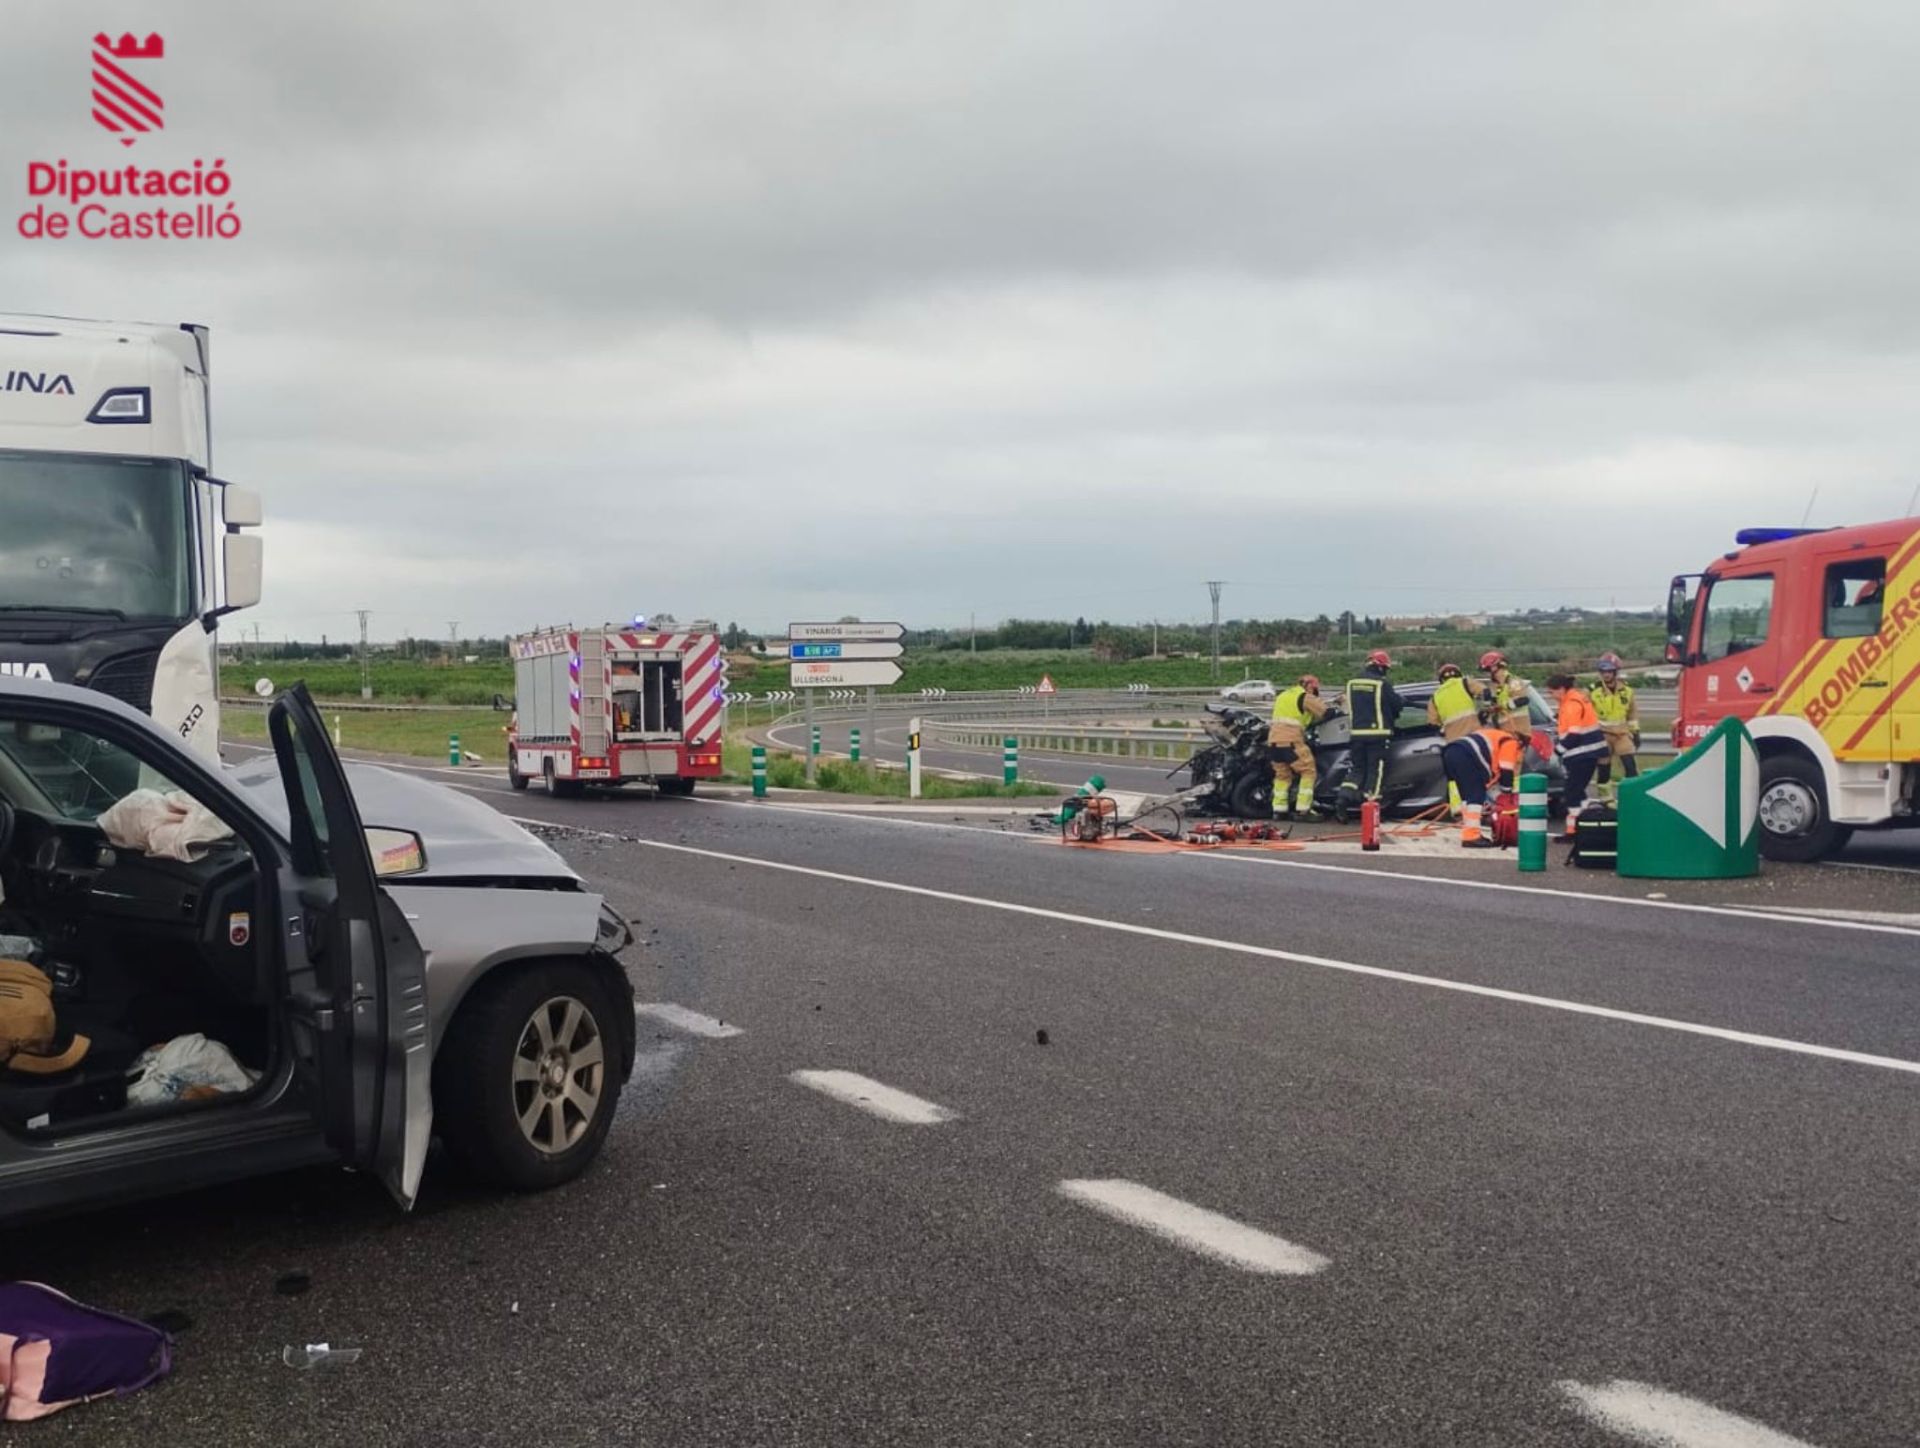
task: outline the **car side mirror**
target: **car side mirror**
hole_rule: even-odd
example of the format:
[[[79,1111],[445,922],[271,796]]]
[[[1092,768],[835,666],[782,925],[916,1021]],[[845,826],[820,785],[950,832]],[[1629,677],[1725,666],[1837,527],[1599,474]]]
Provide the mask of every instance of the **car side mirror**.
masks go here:
[[[363,831],[374,865],[375,876],[381,878],[410,875],[425,871],[427,864],[424,843],[419,835],[411,831],[389,827],[367,826]]]

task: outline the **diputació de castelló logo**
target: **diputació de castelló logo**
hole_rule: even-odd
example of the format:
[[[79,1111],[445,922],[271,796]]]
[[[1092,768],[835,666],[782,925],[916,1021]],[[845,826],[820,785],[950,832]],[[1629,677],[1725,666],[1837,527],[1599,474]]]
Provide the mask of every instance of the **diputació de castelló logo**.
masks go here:
[[[234,240],[242,233],[242,220],[230,195],[234,181],[224,159],[195,158],[188,164],[94,166],[63,158],[27,162],[27,195],[31,204],[17,219],[17,233],[27,240],[98,239],[135,240]],[[102,31],[92,36],[89,98],[92,120],[127,149],[166,130],[166,114],[157,64],[166,58],[166,44],[161,34],[111,36]]]

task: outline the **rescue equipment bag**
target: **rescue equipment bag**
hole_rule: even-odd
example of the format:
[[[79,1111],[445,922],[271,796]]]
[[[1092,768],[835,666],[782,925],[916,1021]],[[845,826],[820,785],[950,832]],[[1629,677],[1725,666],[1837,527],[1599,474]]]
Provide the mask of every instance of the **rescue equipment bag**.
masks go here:
[[[1568,863],[1581,868],[1614,870],[1617,862],[1618,816],[1614,807],[1589,804],[1572,821],[1573,844],[1568,857]]]
[[[1512,792],[1501,792],[1494,796],[1489,807],[1490,821],[1489,835],[1495,845],[1503,849],[1517,847],[1519,832],[1519,796]]]
[[[96,1397],[129,1394],[163,1377],[171,1367],[171,1338],[151,1325],[82,1304],[51,1288],[31,1281],[0,1284],[0,1421],[35,1419]]]

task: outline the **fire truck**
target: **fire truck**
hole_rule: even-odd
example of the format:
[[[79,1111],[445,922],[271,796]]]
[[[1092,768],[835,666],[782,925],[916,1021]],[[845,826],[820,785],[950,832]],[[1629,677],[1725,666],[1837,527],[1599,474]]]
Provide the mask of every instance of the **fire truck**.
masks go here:
[[[1771,859],[1816,860],[1839,848],[1855,829],[1920,825],[1920,517],[1838,529],[1754,528],[1737,533],[1735,547],[1701,571],[1673,579],[1667,613],[1667,661],[1682,665],[1673,743],[1683,749],[1729,715],[1743,720],[1755,739],[1758,754],[1762,851]]]
[[[514,714],[507,743],[509,782],[518,791],[538,777],[553,796],[577,795],[590,786],[616,787],[635,782],[653,783],[663,794],[692,794],[697,779],[720,775],[725,707],[725,668],[719,635],[711,631],[657,631],[612,625],[589,629],[557,628],[521,635],[510,642],[515,670]]]

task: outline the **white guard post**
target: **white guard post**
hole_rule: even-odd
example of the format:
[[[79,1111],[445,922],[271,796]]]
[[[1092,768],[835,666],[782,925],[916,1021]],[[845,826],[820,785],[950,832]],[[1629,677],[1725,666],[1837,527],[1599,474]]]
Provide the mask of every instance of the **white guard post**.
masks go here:
[[[909,722],[908,756],[909,798],[919,799],[922,792],[921,737],[922,719],[916,715]]]

